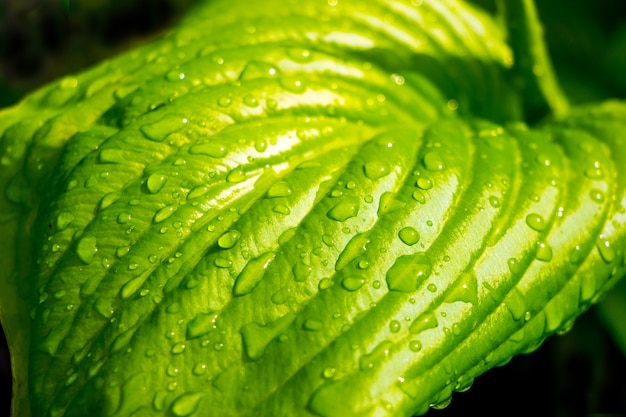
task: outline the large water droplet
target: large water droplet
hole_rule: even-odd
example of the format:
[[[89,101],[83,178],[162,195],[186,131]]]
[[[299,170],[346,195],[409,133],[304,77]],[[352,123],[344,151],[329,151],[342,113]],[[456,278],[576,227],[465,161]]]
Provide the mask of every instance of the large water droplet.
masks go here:
[[[233,295],[240,296],[250,293],[262,279],[267,268],[276,255],[276,252],[268,252],[248,262],[248,263],[237,277],[233,289]]]
[[[272,198],[287,197],[292,194],[292,190],[288,183],[284,181],[280,181],[275,183],[268,189],[267,193],[267,197]]]
[[[270,342],[279,336],[291,323],[294,318],[293,314],[288,314],[265,325],[254,322],[249,323],[242,327],[241,332],[244,350],[249,359],[256,360],[262,356]]]
[[[477,292],[478,288],[477,279],[475,274],[472,270],[471,272],[463,272],[446,297],[445,302],[450,303],[460,301],[473,304],[477,304]]]
[[[353,217],[357,216],[359,210],[359,206],[358,202],[350,200],[345,201],[341,202],[328,211],[327,216],[333,220],[342,222],[347,220]]]
[[[149,139],[153,141],[163,141],[168,135],[181,128],[187,123],[187,119],[180,115],[169,114],[162,119],[154,123],[143,125],[140,129],[143,134]]]
[[[363,355],[359,360],[359,365],[361,370],[366,371],[380,365],[385,359],[389,354],[392,346],[393,346],[392,342],[388,341],[383,341],[377,346],[373,349],[371,353]]]
[[[73,222],[75,218],[73,214],[67,211],[63,211],[57,216],[56,225],[58,231],[62,231],[66,229]]]
[[[411,255],[405,255],[398,258],[386,274],[386,280],[388,285],[391,290],[405,292],[412,292],[416,290],[420,282],[427,278],[431,273],[432,269],[432,265],[427,256],[423,252]]]
[[[186,336],[188,340],[195,339],[201,337],[214,330],[216,327],[215,323],[217,319],[218,314],[214,312],[208,313],[202,313],[198,314],[195,318],[188,322],[186,329]]]
[[[178,417],[186,417],[196,412],[198,408],[200,402],[205,395],[202,393],[185,393],[177,398],[172,404],[171,410],[174,415]]]
[[[97,250],[97,246],[96,237],[92,235],[84,235],[78,242],[76,248],[76,253],[78,257],[84,264],[88,264],[92,262],[98,249]]]
[[[406,206],[406,203],[400,201],[395,198],[395,194],[391,192],[386,192],[381,195],[379,204],[378,214],[381,215],[393,212],[400,210]]]
[[[426,330],[432,329],[438,327],[438,322],[434,313],[430,312],[419,317],[412,322],[408,330],[413,334],[418,334]]]
[[[189,153],[195,155],[204,155],[209,156],[215,158],[222,158],[227,155],[228,151],[224,145],[218,143],[212,142],[207,142],[203,143],[196,144],[190,147]]]
[[[364,164],[364,172],[367,178],[372,180],[376,180],[381,178],[389,174],[389,169],[388,165],[382,162],[376,161],[372,161]]]
[[[229,249],[235,246],[236,242],[240,239],[241,233],[235,230],[230,230],[219,237],[218,242],[218,246],[224,249]]]
[[[156,224],[160,223],[164,221],[173,215],[177,208],[178,207],[170,205],[168,206],[162,207],[161,209],[157,210],[157,211],[153,217],[153,222]]]
[[[610,243],[607,239],[602,236],[596,240],[596,246],[598,249],[602,259],[607,263],[611,263],[615,260],[616,254],[614,247]]]
[[[369,242],[368,236],[365,234],[357,234],[350,240],[338,258],[335,267],[337,271],[341,270],[353,260],[362,255],[366,250],[366,246]]]
[[[541,261],[545,262],[549,262],[552,258],[553,254],[552,249],[547,243],[543,242],[538,242],[537,245],[537,249],[536,258]]]
[[[418,232],[412,227],[405,227],[399,231],[398,235],[401,241],[407,245],[411,246],[415,244],[419,241],[420,237]]]
[[[505,299],[504,303],[507,309],[511,314],[514,320],[521,320],[524,316],[526,312],[526,305],[523,294],[516,288],[513,288],[509,293]]]
[[[537,214],[529,214],[526,218],[526,224],[531,228],[536,231],[540,232],[540,231],[544,230],[545,226],[545,223],[543,217]]]
[[[442,156],[436,151],[432,151],[425,154],[422,161],[425,168],[430,171],[440,171],[444,170],[445,166]]]
[[[355,291],[359,289],[365,284],[365,280],[363,278],[355,277],[347,277],[342,280],[342,286],[346,289],[350,291]]]

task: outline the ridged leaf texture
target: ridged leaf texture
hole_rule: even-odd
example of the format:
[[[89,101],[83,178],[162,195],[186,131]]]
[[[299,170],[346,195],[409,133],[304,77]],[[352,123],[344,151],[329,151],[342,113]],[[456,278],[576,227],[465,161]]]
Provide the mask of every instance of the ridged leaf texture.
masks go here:
[[[519,353],[534,350],[547,336],[565,329],[623,275],[626,208],[626,106],[618,101],[569,111],[557,120],[530,127],[524,124],[525,94],[518,81],[533,74],[517,70],[503,30],[487,13],[460,1],[268,1],[257,3],[231,0],[202,3],[165,38],[35,92],[20,104],[0,113],[1,249],[0,314],[12,349],[16,386],[14,416],[411,416],[448,401],[453,392],[469,388],[474,378]]]

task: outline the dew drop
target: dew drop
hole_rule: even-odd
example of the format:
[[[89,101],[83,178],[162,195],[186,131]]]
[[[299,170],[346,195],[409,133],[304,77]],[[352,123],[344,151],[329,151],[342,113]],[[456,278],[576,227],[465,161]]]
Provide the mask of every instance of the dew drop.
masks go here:
[[[353,277],[347,277],[342,280],[342,286],[347,290],[351,291],[355,291],[359,289],[365,284],[365,280],[363,278]]]
[[[303,329],[309,331],[317,331],[322,329],[324,324],[320,321],[315,319],[307,319],[303,322],[302,327]]]
[[[412,227],[405,227],[399,231],[398,235],[401,241],[406,244],[406,245],[411,246],[415,244],[419,241],[420,237],[418,232]]]
[[[78,242],[76,248],[76,253],[79,259],[85,264],[90,264],[93,260],[97,251],[97,246],[96,237],[92,235],[86,235],[81,238]]]
[[[397,320],[392,320],[390,323],[389,327],[391,332],[393,333],[397,333],[400,331],[401,327],[401,323]]]
[[[412,194],[412,198],[416,201],[422,204],[425,204],[426,202],[426,198],[424,194],[421,190],[415,190]]]
[[[438,152],[432,151],[425,154],[422,161],[425,168],[430,171],[444,171],[445,165],[442,156]]]
[[[526,224],[532,229],[539,232],[543,230],[544,230],[545,226],[544,218],[537,214],[529,214],[526,218]]]
[[[305,264],[301,262],[297,262],[293,267],[294,279],[297,282],[302,282],[306,280],[309,276],[311,274],[312,270],[311,266]]]
[[[188,322],[186,328],[186,337],[190,340],[202,337],[212,331],[216,328],[216,322],[218,314],[214,312],[208,313],[201,313]]]
[[[291,213],[291,209],[287,206],[283,204],[278,204],[272,208],[272,211],[283,215],[288,215]]]
[[[224,97],[220,97],[217,102],[220,107],[226,107],[230,106],[231,102],[231,100],[229,97],[223,96]]]
[[[248,262],[248,263],[237,277],[233,289],[233,294],[236,296],[241,296],[250,293],[256,287],[263,277],[267,268],[276,255],[276,252],[268,252]]]
[[[232,265],[232,261],[229,259],[221,257],[217,257],[214,261],[214,265],[220,268],[230,268]]]
[[[328,211],[327,216],[333,220],[342,222],[347,220],[353,217],[357,216],[359,209],[359,204],[353,201],[343,201],[338,204]]]
[[[66,229],[73,222],[75,218],[73,214],[67,211],[63,211],[57,216],[56,225],[58,231],[62,231]]]
[[[224,249],[229,249],[235,246],[236,242],[240,239],[241,233],[235,230],[232,230],[227,232],[220,236],[218,240],[218,246]]]
[[[420,177],[416,182],[417,187],[423,190],[428,190],[432,188],[433,186],[432,181],[429,179],[424,177]]]
[[[132,217],[131,213],[123,212],[117,216],[117,223],[120,224],[126,224],[131,221]]]
[[[602,258],[604,262],[610,264],[615,260],[616,254],[615,250],[613,246],[611,246],[610,242],[602,236],[596,241],[596,245]]]
[[[422,344],[420,341],[416,340],[413,340],[409,342],[409,349],[414,352],[419,352],[422,348]]]
[[[419,317],[410,324],[409,331],[413,334],[417,334],[421,333],[426,330],[432,329],[438,327],[438,322],[434,313],[430,312]]]
[[[204,155],[215,158],[221,158],[225,157],[228,153],[227,148],[223,145],[218,143],[212,142],[207,142],[203,143],[196,144],[190,147],[189,153],[193,155]]]
[[[364,164],[364,172],[366,177],[374,181],[379,179],[389,174],[389,169],[388,165],[382,162],[376,161],[372,161]]]
[[[604,192],[598,189],[592,189],[589,193],[590,198],[596,203],[600,203],[604,202],[605,198],[605,196]]]
[[[153,222],[156,224],[160,223],[164,221],[173,215],[177,208],[175,206],[169,205],[164,207],[163,207],[157,211],[153,217]]]
[[[292,190],[290,186],[287,182],[283,181],[278,181],[280,182],[275,183],[268,189],[267,193],[267,197],[270,198],[288,197],[292,194]]]
[[[238,168],[235,169],[234,169],[227,175],[226,180],[231,183],[238,183],[244,181],[246,178],[246,174],[242,169]]]
[[[501,203],[497,196],[490,196],[489,198],[489,202],[492,207],[495,208],[499,208],[501,205]]]
[[[432,273],[432,266],[430,261],[424,253],[419,253],[411,255],[405,255],[398,258],[386,274],[386,280],[388,285],[391,290],[405,292],[411,292],[415,291],[421,281],[427,278]]]
[[[203,393],[185,393],[177,398],[172,404],[171,410],[174,415],[178,417],[186,417],[196,412],[198,406],[204,395]]]
[[[332,379],[336,372],[336,369],[334,368],[325,368],[322,373],[323,378],[326,379]]]
[[[547,243],[543,242],[537,242],[537,247],[536,258],[541,261],[545,262],[549,262],[552,258],[553,254],[552,249]]]

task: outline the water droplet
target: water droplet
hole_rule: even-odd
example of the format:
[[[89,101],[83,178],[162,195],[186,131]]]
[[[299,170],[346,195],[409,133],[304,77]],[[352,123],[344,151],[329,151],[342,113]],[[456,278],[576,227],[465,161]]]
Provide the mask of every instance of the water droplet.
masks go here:
[[[430,312],[419,317],[411,323],[409,330],[411,334],[418,334],[426,330],[432,329],[438,327],[438,322],[434,313]]]
[[[233,294],[236,296],[241,296],[249,293],[256,287],[263,277],[266,269],[274,258],[276,254],[275,252],[267,252],[248,262],[248,263],[237,277],[233,289]]]
[[[517,259],[513,258],[508,258],[507,263],[508,267],[512,274],[517,275],[521,274],[523,271],[523,267],[519,261]]]
[[[604,202],[605,198],[605,195],[603,191],[598,189],[592,189],[589,193],[590,198],[596,203],[600,203]]]
[[[430,171],[444,171],[445,165],[442,156],[438,152],[432,151],[425,154],[422,161],[425,168]]]
[[[203,143],[196,144],[190,147],[189,153],[193,155],[204,155],[215,158],[221,158],[225,157],[228,153],[228,149],[223,145],[218,143],[212,142],[207,142]]]
[[[478,300],[477,299],[478,288],[477,279],[475,273],[472,271],[462,273],[460,277],[446,296],[445,302],[450,303],[459,301],[477,305]]]
[[[526,224],[531,228],[536,231],[540,232],[540,231],[544,230],[545,226],[545,223],[543,217],[537,214],[529,214],[526,218]]]
[[[292,190],[290,186],[287,182],[283,181],[278,181],[280,182],[275,183],[268,189],[267,193],[267,197],[272,198],[287,197],[292,194]]]
[[[57,216],[56,225],[58,231],[62,231],[66,229],[73,222],[75,218],[73,214],[69,212],[65,211],[63,211]]]
[[[389,327],[391,332],[393,333],[397,333],[400,331],[401,327],[401,323],[397,320],[392,320],[390,323]]]
[[[346,200],[335,205],[332,209],[328,211],[327,216],[333,220],[342,222],[347,220],[358,215],[359,209],[359,204],[352,200]]]
[[[429,178],[421,177],[416,181],[416,186],[421,189],[424,190],[428,190],[430,189],[434,186],[432,182]]]
[[[249,94],[245,96],[244,95],[243,102],[244,104],[249,107],[256,107],[260,104],[259,103],[256,97],[250,94]]]
[[[78,257],[84,264],[88,264],[92,262],[98,249],[97,250],[97,246],[96,237],[92,235],[84,235],[78,242],[76,248],[76,253]]]
[[[549,262],[552,258],[553,254],[552,249],[547,243],[543,242],[537,242],[537,247],[536,258],[541,261],[545,262]]]
[[[190,321],[187,323],[186,332],[186,337],[190,340],[202,337],[216,328],[216,322],[218,314],[214,312],[207,313],[200,313]]]
[[[570,263],[575,264],[579,264],[582,260],[583,255],[582,252],[582,248],[579,246],[581,245],[577,245],[570,251],[569,255],[569,259]]]
[[[244,181],[246,178],[246,174],[241,168],[237,168],[230,171],[226,178],[226,181],[233,183],[238,183]]]
[[[164,140],[168,135],[182,128],[187,123],[187,119],[180,115],[168,114],[162,119],[154,123],[143,125],[140,129],[143,134],[150,140],[159,142]]]
[[[282,288],[279,290],[271,296],[271,300],[274,304],[279,305],[286,303],[289,297],[290,293],[290,289],[288,288]]]
[[[282,204],[277,204],[279,205],[274,206],[272,210],[274,212],[284,215],[288,215],[291,213],[291,209],[287,206]]]
[[[200,402],[205,395],[202,393],[185,393],[180,396],[172,403],[171,410],[174,415],[178,417],[185,417],[195,413],[198,408]]]
[[[346,289],[350,291],[355,291],[359,289],[365,284],[365,280],[363,278],[353,277],[347,277],[342,280],[342,286]]]
[[[197,376],[201,376],[205,374],[206,374],[207,369],[207,365],[204,363],[197,363],[192,370],[192,373]]]
[[[524,297],[520,291],[516,288],[512,288],[507,296],[504,301],[506,307],[512,316],[514,320],[518,321],[522,319],[527,311],[525,302]]]
[[[157,210],[157,211],[153,217],[153,222],[156,224],[160,223],[164,221],[173,215],[177,208],[178,207],[170,205],[168,206],[162,207],[161,209]]]
[[[614,248],[607,239],[602,236],[596,240],[596,246],[598,249],[602,259],[607,263],[612,263],[616,257],[616,253]]]
[[[422,344],[420,341],[416,340],[413,340],[409,342],[409,349],[414,352],[419,352],[422,348]]]
[[[336,372],[336,369],[334,368],[325,368],[322,373],[322,375],[324,379],[328,379],[333,378]]]
[[[279,80],[280,85],[287,90],[296,93],[300,93],[305,90],[304,89],[304,83],[299,79],[284,77]]]
[[[416,201],[422,204],[425,204],[426,202],[426,198],[424,193],[420,190],[415,190],[412,194],[412,198]]]
[[[232,265],[232,261],[229,259],[221,257],[217,257],[214,261],[214,265],[220,268],[230,268]]]
[[[584,173],[585,176],[591,179],[600,179],[605,175],[600,167],[599,169],[599,165],[585,170]]]
[[[386,192],[381,195],[378,211],[378,214],[381,215],[393,212],[400,210],[406,206],[406,203],[395,199],[395,194],[391,192]]]
[[[329,288],[333,286],[334,284],[333,280],[329,278],[325,278],[321,279],[318,285],[319,290],[324,290]]]
[[[123,212],[117,216],[117,223],[120,224],[126,224],[131,221],[132,217],[131,213]]]
[[[324,324],[320,321],[315,319],[307,319],[303,322],[302,327],[303,329],[309,331],[317,331],[322,329]]]
[[[121,150],[113,148],[106,148],[101,150],[100,151],[99,156],[99,160],[101,163],[112,164],[122,164],[126,162],[126,157],[125,159],[124,154]]]
[[[501,203],[497,196],[490,196],[489,198],[489,202],[492,207],[495,208],[499,208],[501,205]]]
[[[309,276],[310,275],[312,270],[311,266],[305,264],[301,262],[297,262],[293,267],[294,279],[297,282],[302,282],[306,280]]]
[[[240,80],[247,80],[259,78],[265,78],[277,76],[278,72],[277,68],[273,65],[269,63],[261,61],[255,60],[250,60],[241,73],[239,77]]]
[[[230,106],[231,102],[231,100],[229,97],[223,96],[224,97],[220,97],[217,102],[220,107],[226,107]]]
[[[187,346],[183,343],[177,343],[172,347],[171,352],[173,355],[177,355],[181,354],[185,351],[186,347]]]
[[[218,246],[224,249],[229,249],[235,246],[236,242],[240,239],[241,233],[235,230],[230,230],[219,237],[218,242]]]
[[[401,241],[407,245],[411,246],[415,244],[419,241],[420,237],[418,232],[412,227],[405,227],[399,231],[398,235]]]
[[[292,322],[294,318],[293,314],[287,314],[267,324],[263,325],[256,322],[252,322],[247,324],[242,327],[241,332],[244,350],[249,359],[256,360],[262,356],[270,342],[279,337]]]
[[[363,355],[359,360],[359,365],[361,370],[366,371],[374,368],[384,361],[387,356],[389,356],[390,350],[393,344],[389,341],[383,341],[377,346],[373,349],[371,353]]]
[[[432,273],[432,266],[430,261],[424,253],[418,253],[411,255],[405,255],[398,258],[386,274],[386,280],[388,285],[391,290],[405,292],[412,292],[416,290],[420,282],[427,278]]]
[[[379,179],[389,174],[389,169],[388,165],[382,162],[376,161],[372,161],[364,164],[364,172],[366,177],[374,181]]]
[[[334,268],[338,271],[342,269],[347,265],[353,260],[362,255],[366,250],[366,246],[369,242],[368,236],[365,234],[357,234],[350,240],[344,249],[339,256]]]

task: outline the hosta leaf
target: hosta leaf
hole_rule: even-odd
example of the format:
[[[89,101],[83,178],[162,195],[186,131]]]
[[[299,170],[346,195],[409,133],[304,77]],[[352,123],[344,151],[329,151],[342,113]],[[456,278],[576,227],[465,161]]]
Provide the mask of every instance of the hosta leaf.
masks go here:
[[[513,56],[493,18],[462,2],[275,1],[256,4],[219,1],[203,4],[166,38],[45,88],[0,115],[2,246],[0,312],[12,349],[17,386],[15,416],[147,416],[154,415],[253,416],[400,416],[425,413],[430,405],[448,401],[452,391],[466,389],[475,377],[519,353],[535,348],[546,337],[563,329],[623,275],[624,265],[624,104],[613,103],[575,111],[535,130],[520,122],[523,96],[509,80]]]

